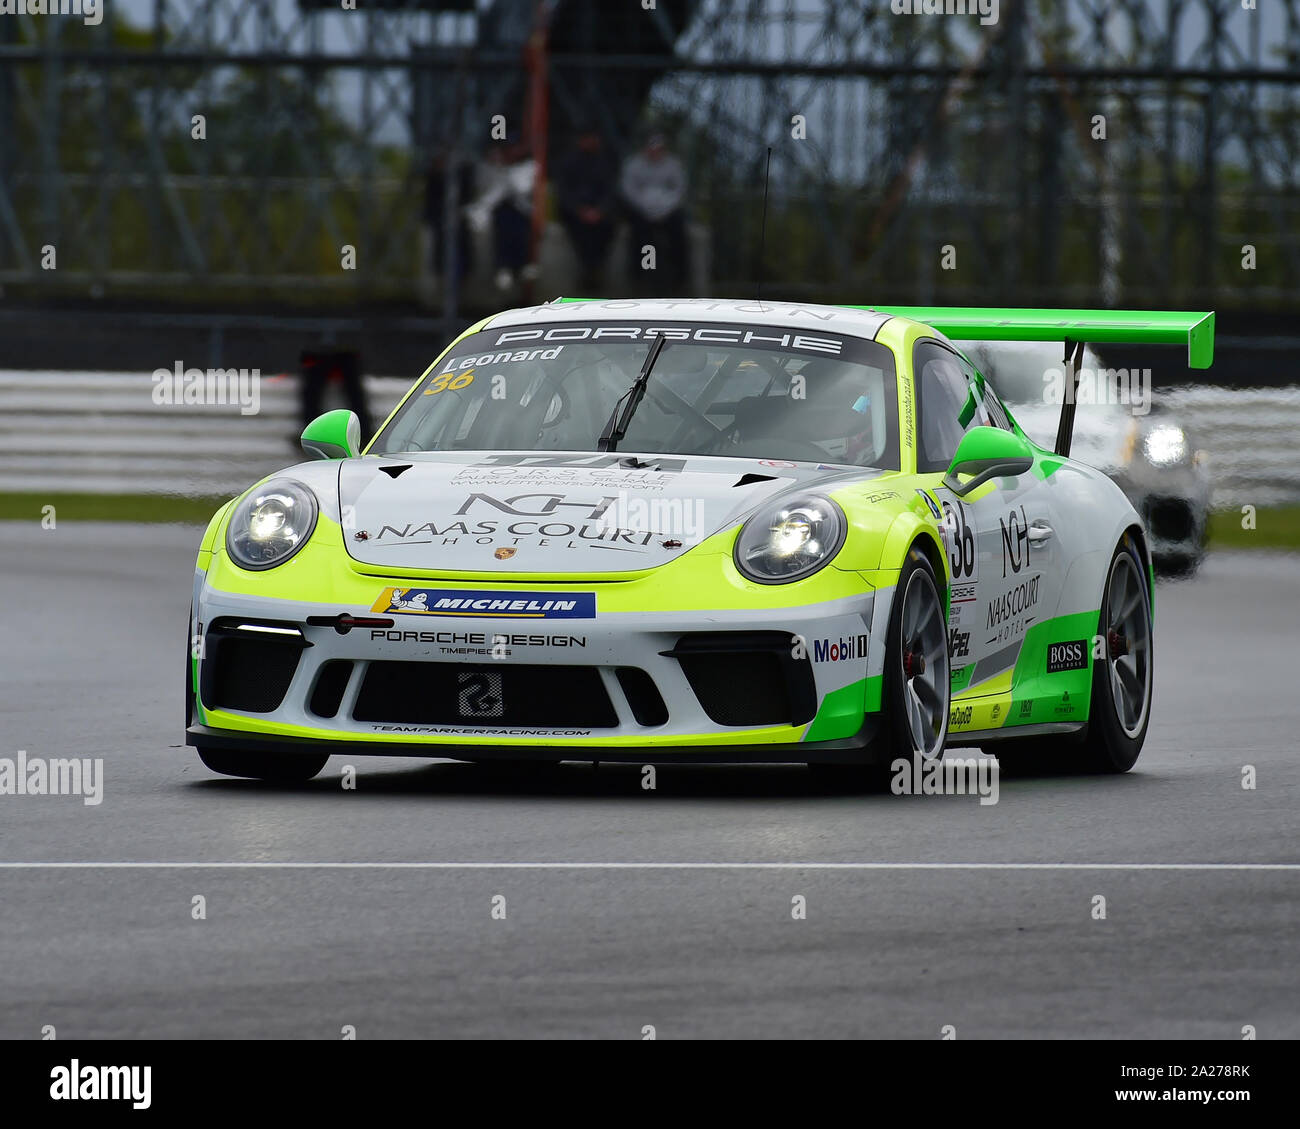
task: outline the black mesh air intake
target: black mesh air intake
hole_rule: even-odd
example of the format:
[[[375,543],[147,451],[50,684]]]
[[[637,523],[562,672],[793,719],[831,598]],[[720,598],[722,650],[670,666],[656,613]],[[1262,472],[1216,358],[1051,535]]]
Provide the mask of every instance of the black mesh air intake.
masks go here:
[[[331,660],[323,665],[318,675],[309,703],[309,708],[313,714],[323,718],[334,718],[337,714],[353,669],[353,662],[345,660]]]
[[[816,713],[816,694],[810,659],[795,657],[796,637],[784,632],[721,632],[684,635],[673,650],[663,654],[677,659],[702,708],[714,723],[731,726],[797,725],[809,722]]]
[[[461,727],[615,728],[619,722],[596,667],[377,661],[369,663],[353,714],[356,721],[414,725],[441,725]]]
[[[305,640],[294,624],[226,617],[212,622],[204,636],[200,670],[201,701],[209,708],[261,713],[273,712],[282,703],[298,664]]]
[[[617,668],[616,676],[637,723],[642,726],[652,727],[664,725],[669,719],[668,709],[652,678],[640,668]]]

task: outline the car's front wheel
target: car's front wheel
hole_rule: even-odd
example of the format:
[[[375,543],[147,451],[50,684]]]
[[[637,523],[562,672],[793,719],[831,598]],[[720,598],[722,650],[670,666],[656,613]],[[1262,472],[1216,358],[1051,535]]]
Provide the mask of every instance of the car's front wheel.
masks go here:
[[[926,761],[942,757],[947,736],[950,698],[950,674],[947,631],[943,602],[933,568],[920,548],[913,545],[900,572],[885,640],[885,672],[883,690],[883,765],[810,765],[819,780],[839,787],[847,784],[882,789],[891,776],[893,763],[899,758],[910,760],[916,754]]]
[[[948,729],[950,694],[948,640],[943,602],[932,566],[919,548],[912,547],[899,577],[887,638],[884,692],[895,756],[911,757],[914,753],[927,760],[942,757]]]
[[[278,783],[300,783],[311,779],[319,773],[329,759],[327,754],[284,754],[235,751],[198,747],[197,751],[201,761],[211,770],[222,775],[252,778]]]

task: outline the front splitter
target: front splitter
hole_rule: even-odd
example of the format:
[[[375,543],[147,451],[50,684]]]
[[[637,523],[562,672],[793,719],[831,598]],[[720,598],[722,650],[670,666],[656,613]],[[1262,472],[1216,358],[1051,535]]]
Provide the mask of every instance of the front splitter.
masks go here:
[[[868,715],[858,733],[852,738],[819,742],[720,746],[649,746],[643,747],[576,745],[477,745],[388,741],[381,742],[345,739],[333,740],[253,734],[193,725],[186,730],[186,745],[211,749],[301,755],[315,754],[405,757],[433,759],[525,761],[573,761],[646,764],[699,763],[872,763],[880,759],[878,738],[883,728],[879,715]]]

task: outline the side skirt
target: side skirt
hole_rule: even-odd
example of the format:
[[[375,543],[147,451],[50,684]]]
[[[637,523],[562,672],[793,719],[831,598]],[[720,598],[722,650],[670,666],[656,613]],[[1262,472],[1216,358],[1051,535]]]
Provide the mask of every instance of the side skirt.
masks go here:
[[[1034,724],[1004,728],[965,731],[951,735],[946,743],[944,748],[980,744],[1001,740],[1013,740],[1017,738],[1042,735],[1056,735],[1077,733],[1086,728],[1087,722],[1058,722]]]

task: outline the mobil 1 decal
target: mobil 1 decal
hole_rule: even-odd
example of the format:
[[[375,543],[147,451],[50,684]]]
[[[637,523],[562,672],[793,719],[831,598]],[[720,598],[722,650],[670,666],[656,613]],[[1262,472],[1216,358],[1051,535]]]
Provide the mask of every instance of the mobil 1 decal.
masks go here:
[[[960,500],[943,500],[943,517],[940,527],[948,552],[953,584],[966,580],[972,584],[977,580],[977,531],[971,510]]]

